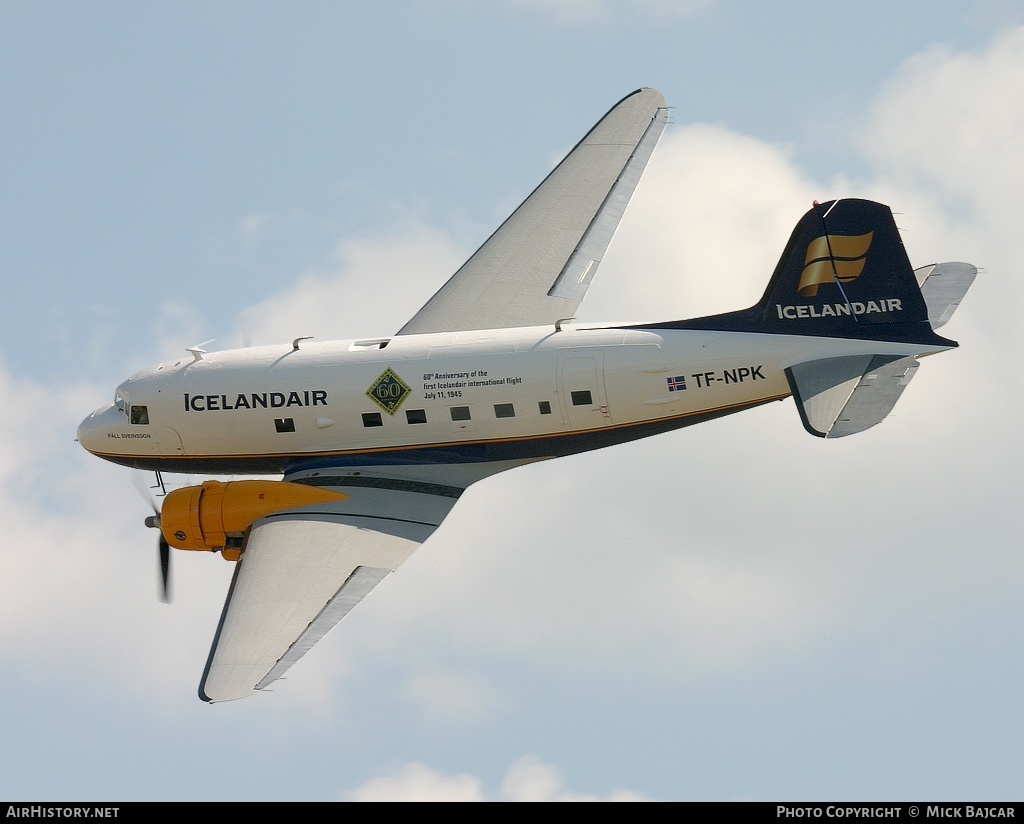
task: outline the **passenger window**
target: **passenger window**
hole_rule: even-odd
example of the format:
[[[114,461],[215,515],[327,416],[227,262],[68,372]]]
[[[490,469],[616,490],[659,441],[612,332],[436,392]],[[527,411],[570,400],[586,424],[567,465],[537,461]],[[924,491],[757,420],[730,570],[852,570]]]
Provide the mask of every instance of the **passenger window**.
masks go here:
[[[571,397],[572,405],[576,406],[587,405],[592,405],[592,396],[590,390],[583,390],[581,391],[571,391]]]
[[[148,410],[147,406],[141,405],[133,405],[131,408],[130,420],[132,424],[145,425],[149,424]]]
[[[514,405],[510,403],[506,403],[502,404],[495,404],[494,409],[496,418],[510,418],[515,417]]]
[[[275,419],[275,424],[276,432],[281,433],[295,432],[294,418],[283,418],[281,419]]]
[[[373,413],[362,413],[362,421],[364,427],[378,427],[383,426],[382,418],[380,413],[375,412]]]
[[[551,406],[549,401],[541,401],[538,403],[540,415],[547,415],[551,414]]]
[[[412,424],[422,424],[427,422],[425,410],[421,409],[406,410],[407,423]]]
[[[450,413],[452,421],[465,421],[471,419],[470,410],[468,406],[450,407]]]

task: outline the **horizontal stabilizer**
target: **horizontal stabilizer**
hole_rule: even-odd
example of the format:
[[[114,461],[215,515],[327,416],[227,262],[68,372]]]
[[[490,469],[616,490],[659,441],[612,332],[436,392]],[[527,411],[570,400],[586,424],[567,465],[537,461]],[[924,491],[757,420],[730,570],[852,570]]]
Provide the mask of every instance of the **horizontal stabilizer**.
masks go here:
[[[920,268],[914,271],[916,277],[927,306],[928,318],[933,329],[937,329],[946,323],[958,307],[960,302],[972,284],[977,274],[977,267],[964,263],[940,263]]]
[[[817,437],[836,438],[861,432],[881,422],[893,408],[918,366],[916,358],[887,355],[861,355],[809,361],[789,368],[785,371],[805,429]]]

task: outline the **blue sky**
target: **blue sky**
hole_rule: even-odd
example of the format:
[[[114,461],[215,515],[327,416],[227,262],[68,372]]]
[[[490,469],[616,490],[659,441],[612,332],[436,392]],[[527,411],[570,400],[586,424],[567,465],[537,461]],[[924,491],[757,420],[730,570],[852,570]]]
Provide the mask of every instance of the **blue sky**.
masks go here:
[[[0,395],[9,420],[0,437],[0,653],[6,663],[0,796],[39,799],[654,798],[658,799],[1005,798],[1019,795],[1024,564],[1019,553],[1020,391],[1011,354],[1020,348],[1017,254],[1024,172],[1024,14],[1014,2],[763,4],[738,2],[435,2],[373,4],[0,4],[0,272],[9,309],[0,330]],[[129,472],[93,459],[73,442],[75,425],[135,369],[214,337],[216,345],[389,334],[399,327],[617,99],[643,84],[661,90],[673,116],[580,316],[593,320],[666,319],[742,307],[757,298],[794,224],[813,198],[868,196],[892,205],[914,264],[965,259],[986,269],[947,331],[963,348],[925,363],[891,419],[861,436],[827,444],[805,435],[791,401],[639,443],[517,470],[473,486],[441,529],[270,694],[210,708],[194,695],[231,569],[216,558],[178,556],[175,605],[156,604],[154,546]]]

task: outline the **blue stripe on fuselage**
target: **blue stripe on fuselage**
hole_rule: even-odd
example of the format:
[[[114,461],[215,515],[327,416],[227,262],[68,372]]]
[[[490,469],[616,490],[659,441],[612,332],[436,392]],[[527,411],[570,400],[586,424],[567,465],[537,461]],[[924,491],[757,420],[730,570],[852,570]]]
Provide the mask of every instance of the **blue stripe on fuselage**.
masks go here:
[[[252,473],[287,473],[341,466],[396,466],[473,464],[520,460],[541,460],[575,454],[631,441],[715,419],[787,397],[783,395],[753,402],[665,419],[550,435],[465,443],[432,444],[421,447],[406,447],[309,455],[283,454],[247,456],[128,456],[102,455],[113,462],[138,469],[169,472],[223,474]]]

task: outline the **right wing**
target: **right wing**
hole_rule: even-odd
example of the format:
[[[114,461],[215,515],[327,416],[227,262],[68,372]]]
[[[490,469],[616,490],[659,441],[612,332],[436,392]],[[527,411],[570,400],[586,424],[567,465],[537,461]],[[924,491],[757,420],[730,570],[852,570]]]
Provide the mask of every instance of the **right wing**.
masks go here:
[[[431,299],[399,330],[398,335],[551,324],[574,315],[588,288],[667,120],[666,100],[656,90],[645,88],[633,92],[613,107],[517,209]]]

